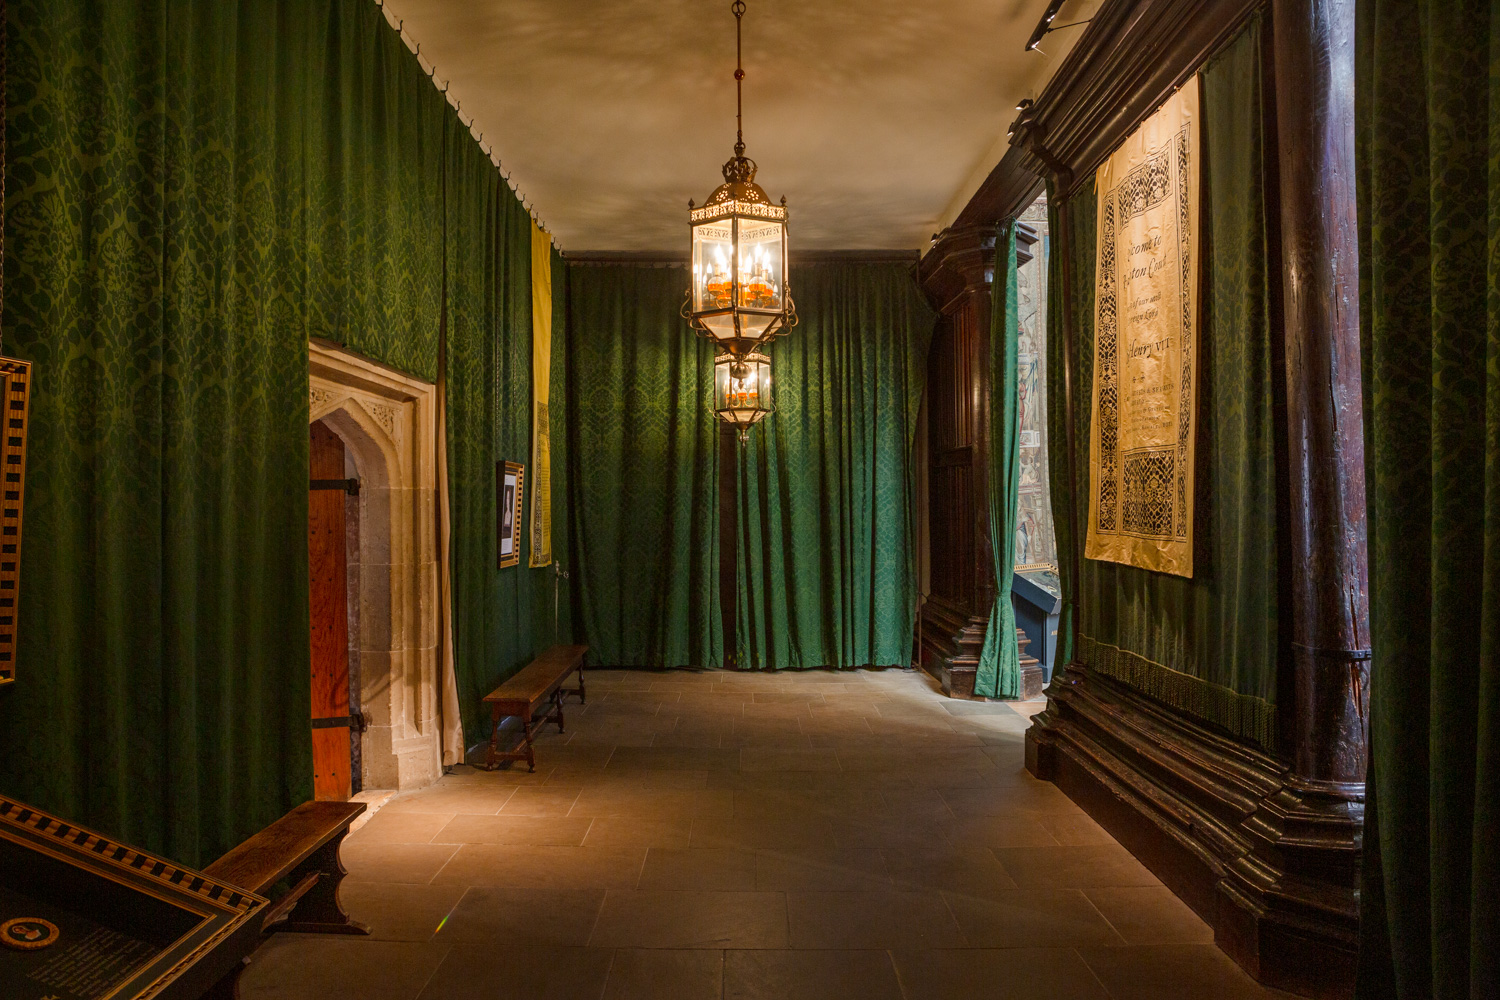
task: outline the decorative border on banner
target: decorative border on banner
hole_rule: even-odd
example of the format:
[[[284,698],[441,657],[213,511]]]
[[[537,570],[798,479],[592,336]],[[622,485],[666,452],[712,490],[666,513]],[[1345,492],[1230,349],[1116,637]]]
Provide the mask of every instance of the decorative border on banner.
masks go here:
[[[1178,236],[1180,268],[1180,294],[1182,317],[1180,344],[1181,369],[1178,389],[1179,405],[1179,431],[1177,464],[1176,537],[1185,541],[1188,537],[1188,503],[1187,486],[1189,437],[1192,429],[1194,348],[1192,304],[1196,301],[1190,286],[1191,264],[1193,259],[1189,185],[1188,180],[1191,121],[1178,132],[1176,144],[1178,201],[1179,213]]]
[[[1098,268],[1097,310],[1099,318],[1096,349],[1099,360],[1099,457],[1097,511],[1097,531],[1114,534],[1117,530],[1118,479],[1119,394],[1118,294],[1116,284],[1116,208],[1123,184],[1105,194],[1104,231]]]
[[[1137,654],[1099,641],[1079,631],[1076,636],[1075,661],[1103,675],[1125,684],[1166,705],[1202,721],[1216,725],[1239,737],[1253,741],[1268,751],[1276,751],[1277,706],[1261,698],[1239,693],[1155,662]]]

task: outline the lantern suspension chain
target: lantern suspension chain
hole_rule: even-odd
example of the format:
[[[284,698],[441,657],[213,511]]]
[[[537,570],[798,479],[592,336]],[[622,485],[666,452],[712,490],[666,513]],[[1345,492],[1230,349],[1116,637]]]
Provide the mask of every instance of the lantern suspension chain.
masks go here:
[[[743,140],[742,115],[742,82],[745,76],[742,66],[742,38],[741,34],[742,16],[746,10],[746,6],[743,0],[734,0],[731,8],[736,20],[736,44],[737,66],[735,74],[737,93],[737,142],[735,148],[736,156],[743,156],[745,146]]]

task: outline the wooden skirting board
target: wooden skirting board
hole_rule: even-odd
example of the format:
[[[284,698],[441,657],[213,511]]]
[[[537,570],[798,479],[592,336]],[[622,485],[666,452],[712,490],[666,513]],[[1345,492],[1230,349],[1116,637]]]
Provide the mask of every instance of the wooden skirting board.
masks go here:
[[[1038,778],[1053,781],[1214,928],[1216,943],[1261,983],[1311,997],[1352,997],[1358,926],[1357,886],[1363,813],[1362,796],[1302,786],[1277,759],[1260,749],[1196,723],[1106,677],[1071,664],[1048,687],[1048,706],[1026,733],[1026,768]]]

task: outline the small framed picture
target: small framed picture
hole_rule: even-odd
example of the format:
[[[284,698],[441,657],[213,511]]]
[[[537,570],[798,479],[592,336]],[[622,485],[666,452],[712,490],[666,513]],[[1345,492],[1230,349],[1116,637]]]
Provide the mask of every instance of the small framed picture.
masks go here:
[[[520,557],[520,545],[523,499],[524,466],[519,463],[505,461],[497,463],[498,562],[499,569],[518,565]]]

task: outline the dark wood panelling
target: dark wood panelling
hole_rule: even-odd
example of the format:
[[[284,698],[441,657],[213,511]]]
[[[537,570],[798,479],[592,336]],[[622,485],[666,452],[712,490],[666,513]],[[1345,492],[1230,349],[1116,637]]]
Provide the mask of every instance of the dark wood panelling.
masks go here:
[[[1357,348],[1357,254],[1352,205],[1351,8],[1345,0],[1272,0],[1266,42],[1267,227],[1273,325],[1285,338],[1273,346],[1285,375],[1275,380],[1277,426],[1286,445],[1278,459],[1278,507],[1285,513],[1279,585],[1289,637],[1278,663],[1279,757],[1199,725],[1106,678],[1070,663],[1049,688],[1049,706],[1027,733],[1027,765],[1037,776],[1054,780],[1214,926],[1218,944],[1252,975],[1270,985],[1315,997],[1351,995],[1357,933],[1356,891],[1362,832],[1367,659],[1364,511]],[[1012,129],[1020,157],[1007,155],[973,205],[978,216],[1024,182],[1026,171],[1051,176],[1059,192],[1070,193],[1126,135],[1262,5],[1254,0],[1109,0],[1032,109]],[[1069,274],[1066,221],[1055,235],[1065,285],[1089,278]],[[1077,320],[1064,296],[1062,336],[1070,344]],[[1075,413],[1073,372],[1064,371],[1069,414]],[[1075,451],[1071,421],[1065,451]]]
[[[1359,261],[1355,190],[1353,80],[1353,5],[1331,0],[1273,0],[1274,128],[1278,149],[1283,316],[1291,560],[1292,699],[1281,714],[1295,773],[1333,794],[1363,801],[1371,651],[1368,618],[1365,474],[1360,360]]]
[[[1026,733],[1026,766],[1037,777],[1055,782],[1215,929],[1215,942],[1261,982],[1308,996],[1350,997],[1357,946],[1359,843],[1353,836],[1349,805],[1310,788],[1271,754],[1190,720],[1089,669],[1071,663],[1048,687],[1048,706]]]

